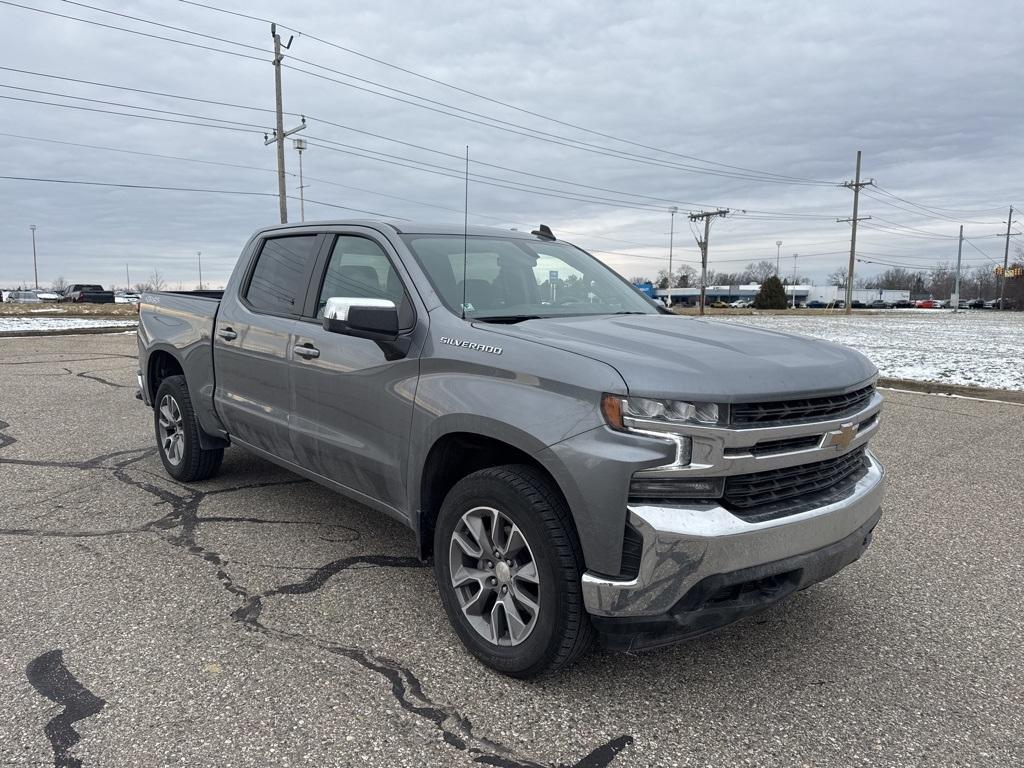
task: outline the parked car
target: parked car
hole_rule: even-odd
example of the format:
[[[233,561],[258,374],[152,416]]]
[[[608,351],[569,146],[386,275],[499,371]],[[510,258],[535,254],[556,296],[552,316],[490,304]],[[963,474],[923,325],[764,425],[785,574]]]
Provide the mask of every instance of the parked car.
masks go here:
[[[985,308],[985,303],[982,299],[978,298],[977,299],[971,300],[967,302],[968,309],[981,309]]]
[[[100,285],[92,284],[71,284],[64,292],[60,300],[63,302],[80,303],[115,303],[115,298],[113,292],[105,290]]]
[[[42,303],[42,301],[34,291],[12,291],[8,293],[7,300],[8,302],[17,304]]]
[[[360,220],[270,227],[254,233],[223,292],[144,294],[140,305],[138,375],[140,398],[152,408],[157,451],[167,473],[181,483],[203,480],[218,472],[226,446],[235,445],[357,500],[411,527],[420,557],[432,561],[440,600],[457,636],[476,657],[502,673],[526,678],[566,666],[586,649],[595,635],[610,648],[633,650],[701,634],[746,616],[835,573],[862,555],[880,516],[885,473],[867,446],[878,429],[882,396],[874,389],[878,370],[859,352],[813,338],[676,315],[653,303],[590,254],[557,240],[548,228],[525,232]],[[582,277],[553,304],[540,303],[549,268]]]
[[[811,300],[806,305],[807,308],[814,308],[816,309],[825,308],[828,306],[825,302],[818,300]]]
[[[931,299],[924,300],[920,300],[915,303],[916,308],[927,309],[937,309],[942,307],[941,302],[937,300]]]
[[[909,300],[905,299],[898,299],[894,304],[895,308],[903,309],[907,309],[915,307],[914,303]]]
[[[713,308],[730,308],[730,304],[722,300],[717,300],[712,303],[709,306]]]
[[[115,295],[115,303],[123,303],[138,304],[140,300],[140,295],[135,293],[119,293]]]
[[[868,306],[873,309],[887,309],[892,308],[893,304],[880,299],[878,299],[871,302]],[[856,306],[856,303],[853,305]]]
[[[40,291],[36,293],[42,302],[58,302],[63,297],[60,293],[49,291]]]
[[[730,303],[729,306],[733,308],[749,308],[753,306],[753,301],[746,299],[740,299]]]

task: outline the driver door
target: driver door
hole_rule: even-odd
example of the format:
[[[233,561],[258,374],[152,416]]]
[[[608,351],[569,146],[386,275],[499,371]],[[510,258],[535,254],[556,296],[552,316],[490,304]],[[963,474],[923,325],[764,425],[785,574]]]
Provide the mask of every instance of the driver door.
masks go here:
[[[296,461],[320,475],[399,511],[406,508],[405,481],[413,401],[419,368],[419,345],[414,343],[405,358],[388,360],[385,351],[375,341],[323,330],[322,323],[323,309],[329,297],[391,299],[399,310],[399,323],[402,333],[413,333],[417,314],[385,243],[365,234],[327,235],[333,239],[314,276],[303,319],[298,324],[289,365],[293,398],[291,432]]]

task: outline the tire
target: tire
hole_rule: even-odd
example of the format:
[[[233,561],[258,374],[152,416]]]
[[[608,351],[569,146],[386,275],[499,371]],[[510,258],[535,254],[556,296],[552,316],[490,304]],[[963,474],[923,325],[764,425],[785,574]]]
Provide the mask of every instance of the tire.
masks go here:
[[[222,463],[224,448],[204,449],[200,446],[199,435],[200,430],[191,401],[184,375],[168,376],[160,383],[154,402],[154,427],[158,449],[164,468],[170,476],[182,482],[194,482],[204,480],[216,474]]]
[[[443,502],[435,528],[434,547],[434,570],[442,602],[453,628],[467,649],[484,664],[506,675],[526,679],[552,673],[569,666],[591,646],[595,634],[583,602],[581,579],[584,558],[567,506],[549,480],[535,468],[525,465],[505,465],[476,471],[456,483]],[[497,518],[501,523],[497,536],[489,526]],[[495,546],[507,559],[491,559]],[[486,531],[488,541],[481,542],[479,531]],[[453,570],[459,577],[460,585],[453,583]]]

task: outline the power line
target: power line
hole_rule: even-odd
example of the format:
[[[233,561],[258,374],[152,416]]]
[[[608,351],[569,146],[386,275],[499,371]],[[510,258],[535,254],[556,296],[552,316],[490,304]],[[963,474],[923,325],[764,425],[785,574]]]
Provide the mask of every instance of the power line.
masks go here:
[[[296,67],[288,67],[295,71],[438,113],[530,138],[580,150],[634,162],[702,174],[760,182],[803,185],[832,186],[831,182],[812,180],[789,180],[728,171],[718,171],[662,161],[658,159],[601,146],[531,128],[397,89],[307,60],[292,56],[295,61],[418,100],[413,101]],[[133,29],[40,9],[5,0],[0,0],[0,4],[168,42],[263,62],[263,58],[239,52],[143,32]],[[185,28],[175,27],[134,16],[107,11],[78,3],[83,6],[125,17],[141,22],[200,36],[211,37]],[[223,38],[215,38],[230,44],[251,48],[252,46]]]
[[[109,106],[114,106],[172,115],[188,117],[260,130],[261,126],[255,124],[202,115],[194,115],[173,110],[167,110],[120,102],[97,99],[43,90],[4,84],[0,84],[0,88],[4,88],[37,94],[101,104]],[[70,105],[51,104],[58,106],[74,106]]]
[[[112,115],[134,117],[162,122],[221,129],[247,133],[264,133],[257,125],[252,129],[237,127],[230,125],[219,125],[188,120],[180,120],[152,115],[147,115],[68,104],[9,96],[0,95],[0,99],[58,107]]]
[[[119,85],[102,82],[0,66],[0,70],[82,84],[233,108],[268,113],[275,111],[266,108]],[[598,186],[542,174],[484,161],[476,161],[477,165],[557,183],[651,201],[659,204],[704,207],[706,204]],[[306,113],[309,120],[449,158],[460,159],[459,155],[377,133],[356,128]],[[806,214],[795,212],[742,209],[746,219],[755,220],[779,220],[826,219],[831,217],[818,214]],[[37,89],[22,88],[17,86],[0,86],[25,90],[72,99],[91,101],[143,110],[160,111],[141,106],[87,98]],[[163,109],[165,113],[181,115],[185,114]],[[238,122],[204,117],[221,122]],[[290,115],[296,115],[300,113],[285,112]],[[249,126],[254,124],[238,123]]]
[[[113,30],[121,31],[140,36],[234,56],[262,62],[267,61],[263,58],[243,53],[190,42],[153,34],[83,18],[32,7],[13,2],[9,0],[0,0],[0,4],[42,14],[79,22]]]
[[[283,28],[289,29],[303,37],[409,75],[506,108],[596,136],[648,150],[678,157],[684,159],[760,176],[769,176],[796,182],[812,182],[818,184],[830,184],[830,182],[753,169],[724,163],[645,144],[613,135],[524,108],[490,96],[446,82],[442,80],[361,52],[291,27],[281,24]],[[264,23],[274,23],[265,19],[190,0],[180,0],[187,4]],[[351,77],[350,74],[322,67],[328,71],[332,71]],[[379,84],[373,83],[381,87],[388,87]],[[414,94],[407,94],[419,98]],[[294,57],[296,61],[302,61]]]
[[[1002,208],[974,209],[959,209],[945,208],[938,206],[925,206],[896,195],[881,187],[876,184],[876,190],[881,193],[898,200],[931,213],[938,211],[944,211],[956,215],[972,215],[982,213],[992,213],[1001,212]]]
[[[0,180],[5,180],[100,187],[196,193],[234,195],[256,197],[267,197],[278,198],[277,193],[262,192],[243,190],[226,190],[222,189],[138,184],[122,182],[101,182],[97,181],[5,175],[0,175]],[[386,218],[408,220],[403,217],[397,217],[392,214],[373,211],[322,201],[308,200],[310,202],[328,207]]]

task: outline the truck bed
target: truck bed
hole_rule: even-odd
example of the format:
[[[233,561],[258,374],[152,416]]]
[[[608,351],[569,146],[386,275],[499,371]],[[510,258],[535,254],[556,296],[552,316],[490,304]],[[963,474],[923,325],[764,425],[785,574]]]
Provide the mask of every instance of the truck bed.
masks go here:
[[[140,299],[138,332],[140,348],[147,350],[147,364],[155,364],[161,353],[170,353],[179,362],[188,381],[190,393],[201,421],[213,432],[217,423],[214,415],[212,399],[214,382],[213,353],[213,333],[223,291],[162,291],[143,293]]]

